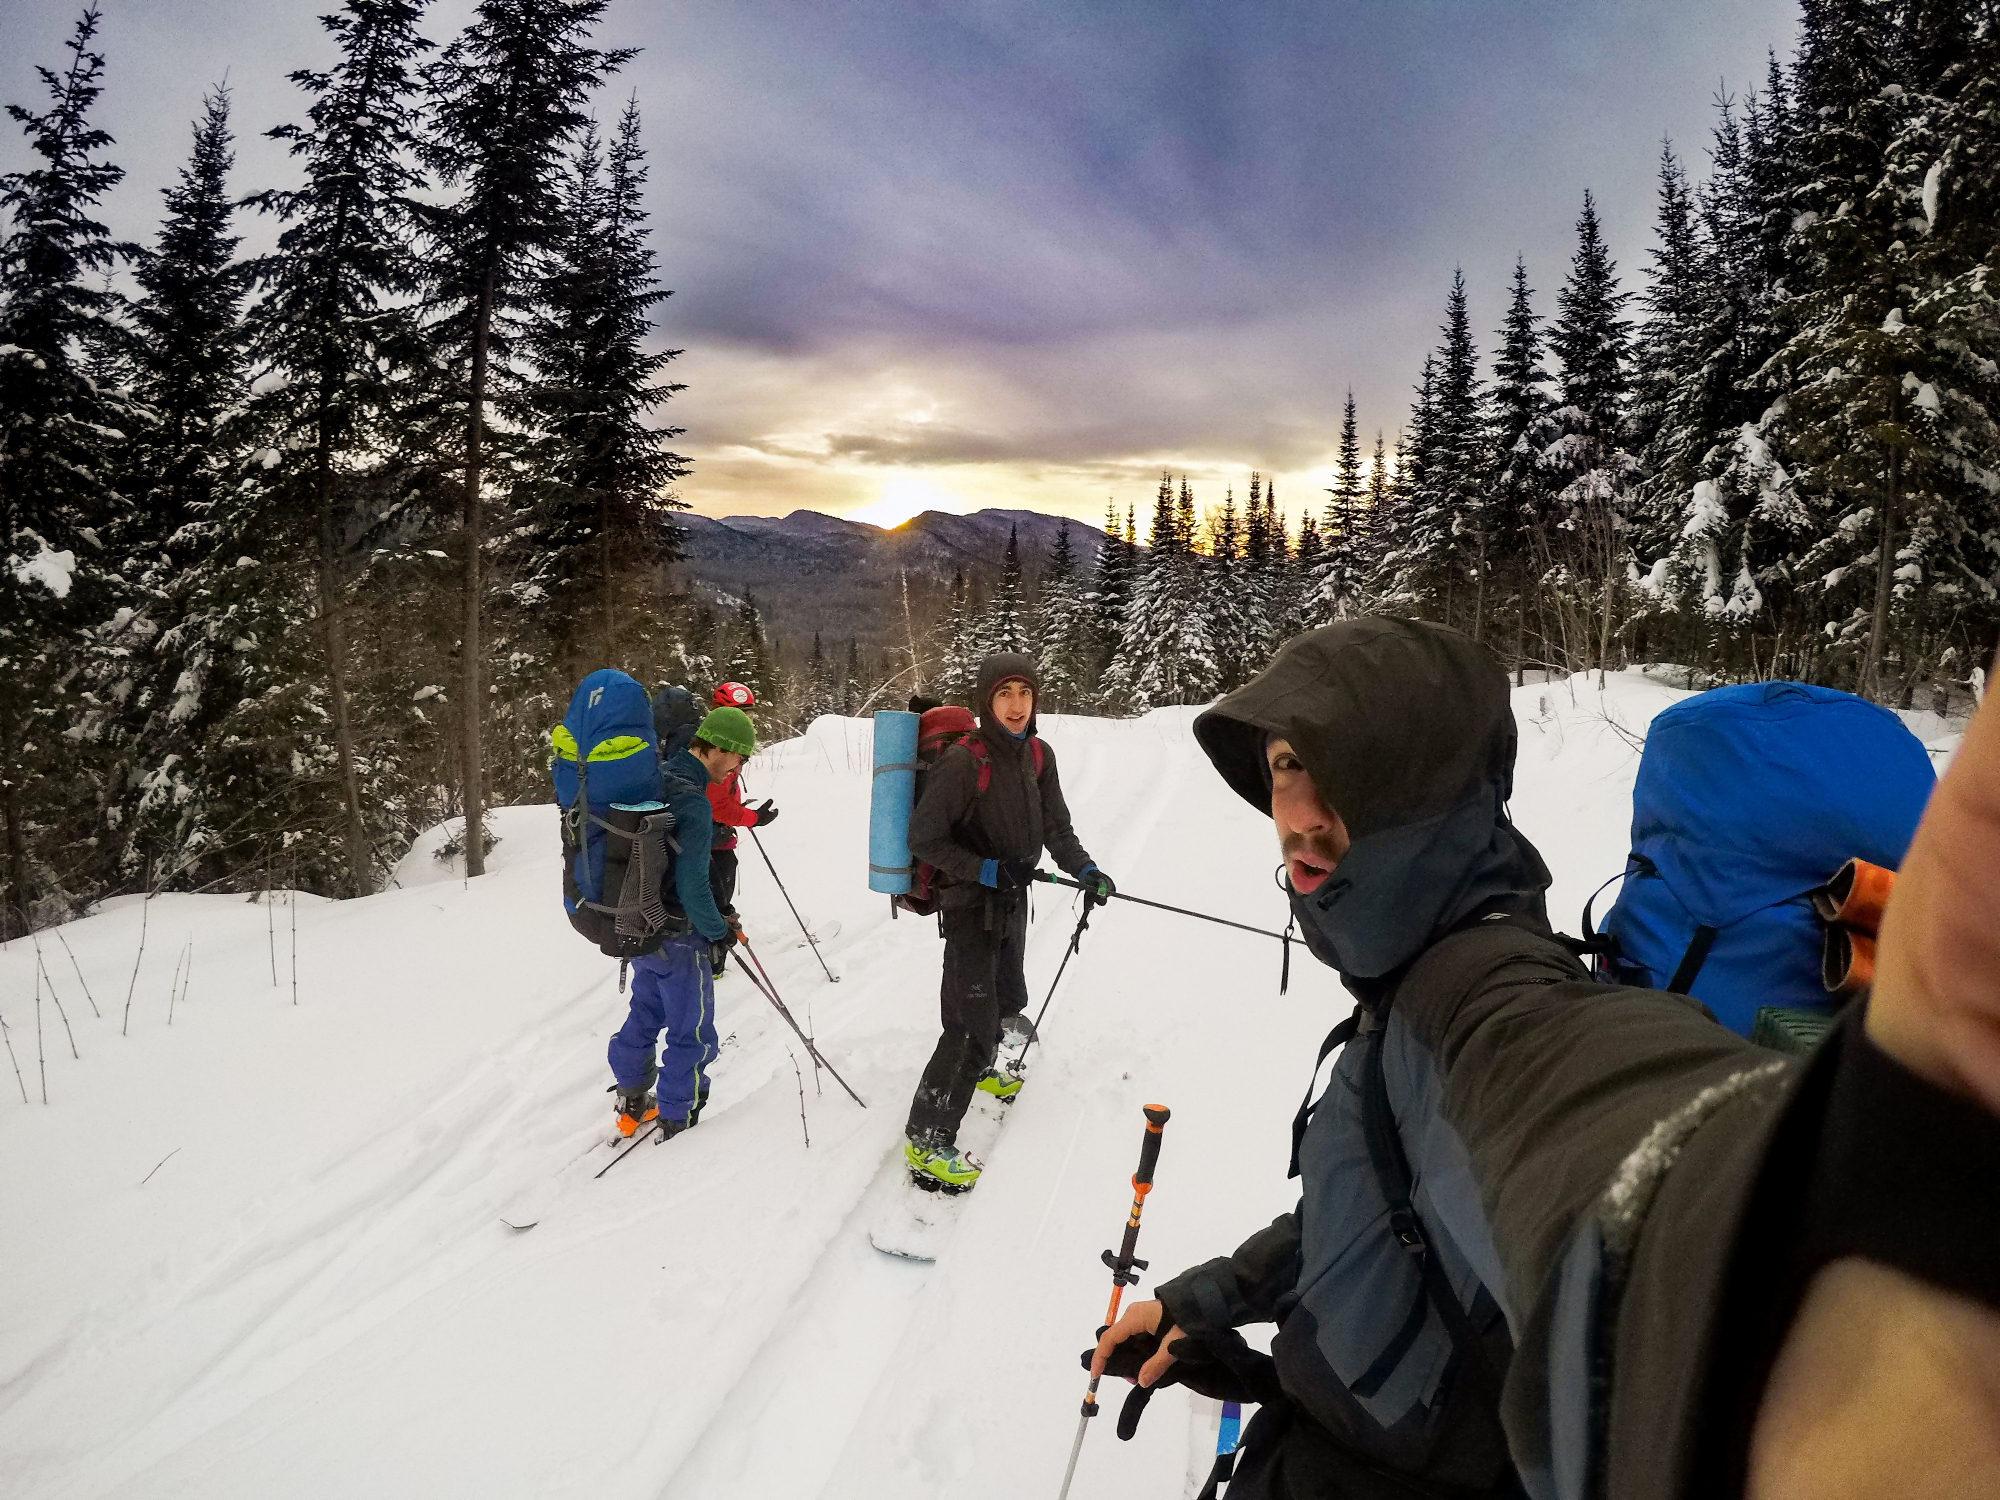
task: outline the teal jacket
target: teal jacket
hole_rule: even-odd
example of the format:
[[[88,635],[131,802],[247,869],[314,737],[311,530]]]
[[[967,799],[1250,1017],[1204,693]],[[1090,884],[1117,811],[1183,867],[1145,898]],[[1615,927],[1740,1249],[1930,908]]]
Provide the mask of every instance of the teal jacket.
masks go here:
[[[663,768],[663,798],[675,819],[674,837],[679,845],[675,860],[675,886],[679,905],[696,931],[711,942],[722,938],[729,928],[714,902],[708,875],[715,827],[707,794],[709,779],[706,769],[690,750],[682,749],[668,759]]]

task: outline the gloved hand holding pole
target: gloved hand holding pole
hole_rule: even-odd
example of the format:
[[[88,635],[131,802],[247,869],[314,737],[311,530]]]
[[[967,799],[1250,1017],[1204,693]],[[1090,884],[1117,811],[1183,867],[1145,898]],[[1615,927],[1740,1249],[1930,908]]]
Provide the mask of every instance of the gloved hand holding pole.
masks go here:
[[[1147,1122],[1139,1167],[1133,1178],[1134,1197],[1119,1251],[1104,1251],[1103,1260],[1113,1270],[1113,1289],[1105,1319],[1106,1326],[1117,1322],[1124,1289],[1139,1279],[1134,1271],[1147,1269],[1148,1263],[1134,1256],[1145,1199],[1151,1189],[1165,1125],[1170,1117],[1170,1110],[1164,1105],[1145,1105],[1143,1111]],[[1097,1414],[1096,1398],[1101,1375],[1092,1374],[1083,1403],[1081,1417],[1058,1500],[1066,1500],[1089,1419]]]

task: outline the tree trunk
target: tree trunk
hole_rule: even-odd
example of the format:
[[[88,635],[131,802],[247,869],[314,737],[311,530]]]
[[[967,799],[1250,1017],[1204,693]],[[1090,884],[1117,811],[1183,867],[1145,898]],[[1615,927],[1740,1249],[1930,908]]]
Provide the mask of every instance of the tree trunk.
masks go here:
[[[473,335],[463,527],[465,543],[463,662],[463,739],[462,798],[464,810],[464,855],[467,878],[483,874],[483,791],[481,734],[483,717],[481,658],[481,571],[483,544],[483,507],[481,502],[483,405],[492,299],[492,277],[490,272],[481,284]]]
[[[609,492],[600,489],[598,529],[601,598],[602,666],[615,666],[612,561],[612,548],[610,530],[611,498]]]
[[[0,814],[4,814],[8,880],[6,902],[0,905],[0,937],[10,938],[21,934],[15,930],[13,913],[19,909],[24,925],[30,904],[27,882],[27,860],[21,810],[19,805],[16,725],[11,705],[0,700],[0,756],[4,756],[4,763],[0,763]]]
[[[1599,688],[1603,689],[1606,685],[1616,573],[1616,527],[1615,516],[1607,506],[1604,523],[1605,531],[1605,572],[1602,598],[1598,650]]]
[[[1889,606],[1893,587],[1894,557],[1894,533],[1898,492],[1900,449],[1892,447],[1889,452],[1886,491],[1882,509],[1876,588],[1867,656],[1862,678],[1866,695],[1879,702],[1883,696],[1882,673],[1886,653]],[[1892,395],[1892,421],[1895,408]]]
[[[1472,637],[1475,642],[1483,641],[1484,603],[1486,576],[1485,547],[1485,535],[1482,527],[1477,534],[1477,579],[1474,604]]]
[[[333,497],[330,420],[323,400],[317,425],[318,448],[315,475],[319,528],[318,589],[328,687],[345,815],[345,838],[350,889],[356,898],[372,892],[372,861],[361,810],[346,679],[346,643],[343,598],[338,575],[339,539]]]

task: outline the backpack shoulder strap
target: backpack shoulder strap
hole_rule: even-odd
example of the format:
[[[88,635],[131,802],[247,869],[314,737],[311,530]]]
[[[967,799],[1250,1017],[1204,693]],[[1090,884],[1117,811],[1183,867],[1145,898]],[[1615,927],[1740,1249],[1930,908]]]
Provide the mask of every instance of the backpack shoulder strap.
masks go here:
[[[969,734],[960,739],[958,743],[966,748],[975,762],[976,772],[975,795],[983,795],[990,787],[992,776],[992,767],[989,748],[977,734]]]
[[[1361,1107],[1364,1135],[1379,1187],[1389,1208],[1389,1227],[1397,1242],[1415,1258],[1427,1296],[1436,1310],[1468,1375],[1497,1390],[1500,1381],[1466,1312],[1439,1263],[1411,1200],[1414,1180],[1388,1097],[1384,1058],[1388,1006],[1372,1018],[1362,1072]],[[1418,1330],[1414,1325],[1407,1330],[1411,1342]]]
[[[1034,775],[1039,782],[1045,771],[1046,757],[1044,744],[1037,735],[1029,740]]]

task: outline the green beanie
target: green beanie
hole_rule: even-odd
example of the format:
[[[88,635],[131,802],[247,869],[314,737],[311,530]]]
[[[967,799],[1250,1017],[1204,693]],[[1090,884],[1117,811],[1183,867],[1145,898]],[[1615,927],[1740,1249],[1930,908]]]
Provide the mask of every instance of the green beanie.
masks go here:
[[[697,738],[717,748],[748,757],[755,752],[755,731],[751,720],[742,709],[731,706],[716,707],[702,720],[696,732]]]

